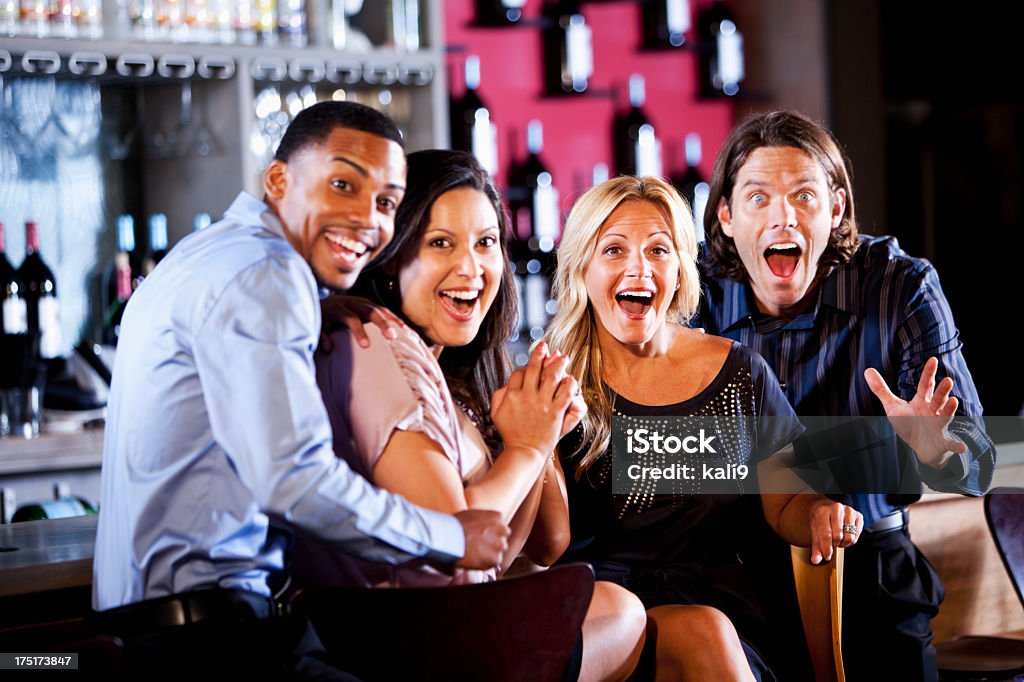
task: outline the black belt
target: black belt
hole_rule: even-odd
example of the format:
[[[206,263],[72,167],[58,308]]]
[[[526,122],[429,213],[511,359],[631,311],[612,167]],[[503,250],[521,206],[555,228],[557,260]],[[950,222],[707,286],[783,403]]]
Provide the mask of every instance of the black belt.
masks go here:
[[[868,528],[863,529],[865,534],[876,535],[887,533],[904,528],[909,524],[909,512],[907,508],[899,508],[877,520]]]
[[[96,613],[92,620],[99,630],[125,636],[149,632],[160,629],[209,621],[236,622],[263,619],[276,615],[276,609],[272,599],[247,590],[215,588],[188,592],[151,599]]]

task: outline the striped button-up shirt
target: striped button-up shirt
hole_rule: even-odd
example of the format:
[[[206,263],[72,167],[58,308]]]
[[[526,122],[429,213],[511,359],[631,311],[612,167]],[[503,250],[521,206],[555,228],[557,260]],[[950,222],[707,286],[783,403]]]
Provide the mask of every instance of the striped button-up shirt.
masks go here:
[[[861,236],[861,244],[851,261],[834,269],[819,287],[815,306],[790,321],[759,313],[748,283],[720,278],[703,269],[704,291],[700,313],[691,324],[755,348],[775,371],[786,396],[800,416],[886,416],[883,408],[862,377],[868,367],[877,369],[895,394],[908,401],[913,397],[925,362],[934,355],[939,361],[937,381],[951,375],[959,407],[948,431],[968,445],[968,452],[952,460],[941,472],[922,465],[900,441],[900,454],[862,474],[859,482],[846,484],[852,489],[847,501],[865,514],[865,526],[912,498],[870,493],[920,492],[920,479],[935,489],[972,495],[982,494],[991,482],[996,451],[981,422],[982,406],[961,350],[963,346],[934,268],[927,261],[910,257],[900,249],[894,238]],[[821,456],[822,447],[809,446]]]

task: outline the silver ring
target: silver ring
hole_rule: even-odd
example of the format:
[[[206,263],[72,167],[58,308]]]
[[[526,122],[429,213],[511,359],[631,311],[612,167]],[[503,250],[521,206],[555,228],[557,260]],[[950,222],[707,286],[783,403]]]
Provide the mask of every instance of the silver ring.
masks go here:
[[[842,531],[846,533],[857,534],[859,530],[855,524],[844,524],[842,527]]]

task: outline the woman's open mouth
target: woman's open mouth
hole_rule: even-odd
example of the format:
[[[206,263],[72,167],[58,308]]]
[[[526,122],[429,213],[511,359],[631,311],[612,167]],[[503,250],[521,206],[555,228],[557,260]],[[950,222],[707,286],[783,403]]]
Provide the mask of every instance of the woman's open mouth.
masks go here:
[[[646,290],[622,291],[615,295],[615,299],[618,306],[627,316],[633,319],[642,319],[652,307],[654,298],[654,292]]]
[[[481,294],[481,290],[448,290],[440,292],[439,298],[444,309],[457,320],[465,321],[472,318]]]

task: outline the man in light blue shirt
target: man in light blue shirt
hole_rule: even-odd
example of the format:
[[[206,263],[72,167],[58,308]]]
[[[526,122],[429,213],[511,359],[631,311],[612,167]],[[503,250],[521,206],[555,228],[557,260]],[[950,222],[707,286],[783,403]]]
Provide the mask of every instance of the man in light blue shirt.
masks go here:
[[[419,556],[462,567],[487,568],[499,562],[508,533],[496,512],[468,511],[454,517],[425,510],[368,484],[333,454],[331,430],[315,379],[313,358],[321,323],[318,287],[344,291],[365,265],[392,238],[394,213],[404,193],[405,163],[400,133],[386,117],[359,104],[330,102],[305,110],[292,122],[264,179],[264,202],[242,192],[221,221],[182,240],[136,291],[125,311],[113,375],[103,453],[101,510],[95,551],[93,605],[99,610],[212,588],[270,597],[267,576],[286,567],[288,538],[269,531],[272,520],[364,558],[395,563]],[[373,401],[372,387],[365,387],[365,399]]]

